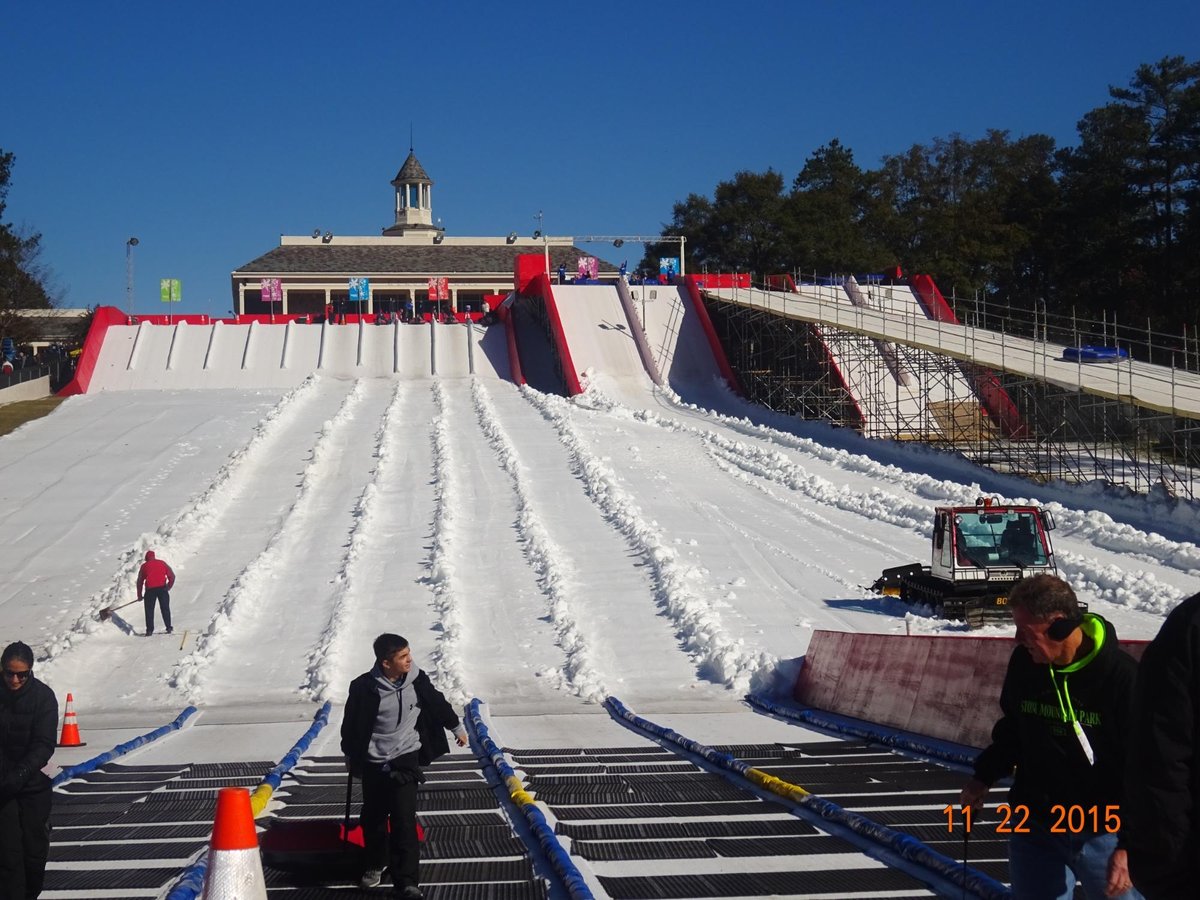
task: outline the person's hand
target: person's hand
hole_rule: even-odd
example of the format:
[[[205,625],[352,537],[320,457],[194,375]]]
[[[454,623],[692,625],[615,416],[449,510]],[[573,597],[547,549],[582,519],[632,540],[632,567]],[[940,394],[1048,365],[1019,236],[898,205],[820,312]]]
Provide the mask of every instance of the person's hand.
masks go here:
[[[455,738],[456,742],[459,747],[463,747],[467,746],[468,742],[468,738],[465,736],[460,736],[456,735]]]
[[[1117,896],[1131,889],[1132,883],[1128,865],[1127,851],[1123,849],[1116,849],[1110,858],[1107,869],[1106,896],[1112,897]]]
[[[990,790],[990,786],[975,778],[971,778],[962,789],[960,796],[960,803],[962,807],[970,807],[978,813],[983,807],[983,802]]]

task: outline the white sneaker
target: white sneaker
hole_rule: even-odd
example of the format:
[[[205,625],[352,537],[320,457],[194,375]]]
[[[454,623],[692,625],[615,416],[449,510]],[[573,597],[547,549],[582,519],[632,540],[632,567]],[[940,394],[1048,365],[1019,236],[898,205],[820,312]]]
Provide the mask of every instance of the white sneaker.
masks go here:
[[[360,888],[367,889],[375,887],[382,883],[383,868],[370,868],[365,870],[360,879],[359,884]]]

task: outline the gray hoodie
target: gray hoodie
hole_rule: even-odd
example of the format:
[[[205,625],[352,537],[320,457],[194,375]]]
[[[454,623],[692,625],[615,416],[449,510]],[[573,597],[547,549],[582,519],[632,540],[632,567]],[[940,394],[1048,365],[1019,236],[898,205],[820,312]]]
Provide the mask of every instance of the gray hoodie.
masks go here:
[[[383,673],[378,664],[372,670],[375,685],[380,697],[380,703],[367,751],[367,759],[376,763],[383,763],[402,755],[419,750],[421,745],[417,724],[420,709],[414,683],[420,671],[415,662],[410,671],[397,682],[390,681]]]

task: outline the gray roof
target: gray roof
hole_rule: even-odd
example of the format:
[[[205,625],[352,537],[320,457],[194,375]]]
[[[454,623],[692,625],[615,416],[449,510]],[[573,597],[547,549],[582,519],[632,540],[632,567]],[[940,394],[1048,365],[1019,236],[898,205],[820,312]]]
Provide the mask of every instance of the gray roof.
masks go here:
[[[312,246],[280,246],[236,269],[232,275],[255,276],[308,273],[360,275],[381,274],[436,274],[440,275],[513,273],[515,257],[519,254],[540,253],[539,248],[498,245],[362,245],[316,244]],[[562,263],[573,273],[579,257],[592,255],[575,247],[554,246],[550,248],[551,268],[555,269]],[[600,259],[600,271],[614,273],[618,268]]]
[[[411,149],[409,154],[392,184],[403,183],[420,183],[433,184],[423,167],[417,159]]]

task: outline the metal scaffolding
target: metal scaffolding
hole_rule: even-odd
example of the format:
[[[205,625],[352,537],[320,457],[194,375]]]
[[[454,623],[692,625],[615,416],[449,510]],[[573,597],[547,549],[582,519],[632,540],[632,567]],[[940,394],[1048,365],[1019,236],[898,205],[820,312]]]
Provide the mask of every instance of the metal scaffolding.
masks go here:
[[[868,437],[922,442],[959,452],[982,465],[1037,481],[1106,482],[1138,492],[1161,491],[1172,497],[1195,499],[1200,488],[1200,422],[1034,379],[995,373],[1028,429],[1019,439],[1004,435],[969,386],[988,374],[980,367],[925,350],[879,342],[863,336],[787,318],[760,307],[750,307],[705,294],[706,308],[748,399],[774,410],[854,429]],[[846,385],[855,384],[857,398]]]

